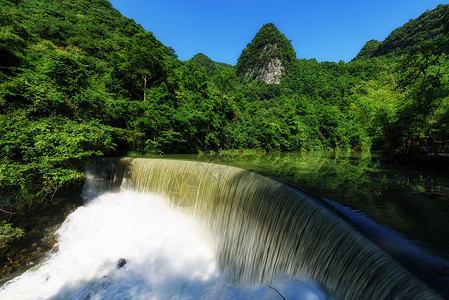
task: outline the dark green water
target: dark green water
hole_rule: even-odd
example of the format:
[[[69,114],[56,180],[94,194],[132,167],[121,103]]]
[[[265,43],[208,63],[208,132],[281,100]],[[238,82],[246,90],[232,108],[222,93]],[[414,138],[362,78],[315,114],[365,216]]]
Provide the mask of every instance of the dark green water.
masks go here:
[[[192,160],[230,165],[257,172],[295,186],[321,201],[363,234],[372,240],[420,277],[445,294],[449,296],[449,200],[440,199],[449,194],[449,172],[444,168],[433,167],[397,166],[381,163],[374,155],[364,152],[301,152],[299,153],[237,154],[191,155],[163,155],[164,158]]]

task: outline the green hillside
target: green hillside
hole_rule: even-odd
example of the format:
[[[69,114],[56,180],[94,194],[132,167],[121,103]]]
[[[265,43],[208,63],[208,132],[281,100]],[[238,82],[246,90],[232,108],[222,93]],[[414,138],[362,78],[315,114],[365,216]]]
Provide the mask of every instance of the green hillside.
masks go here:
[[[449,5],[441,5],[432,10],[425,12],[416,19],[412,19],[407,23],[391,32],[391,34],[382,42],[371,40],[365,45],[355,59],[359,59],[372,57],[376,57],[390,54],[399,55],[405,54],[412,50],[413,47],[424,41],[438,41],[442,39],[447,39],[443,31],[448,28],[449,19],[447,15]],[[449,49],[442,44],[441,46],[444,47],[443,52],[447,54],[449,53]]]
[[[212,77],[216,75],[221,70],[228,70],[233,69],[233,66],[229,64],[214,61],[204,54],[202,53],[198,53],[189,60],[188,59],[188,63],[193,63],[197,69],[203,68],[205,69],[208,76]]]

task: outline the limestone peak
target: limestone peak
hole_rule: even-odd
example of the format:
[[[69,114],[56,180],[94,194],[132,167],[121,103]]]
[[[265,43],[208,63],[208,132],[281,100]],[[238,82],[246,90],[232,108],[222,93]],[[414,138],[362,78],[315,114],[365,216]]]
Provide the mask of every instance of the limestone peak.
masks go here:
[[[281,79],[285,72],[286,66],[296,59],[296,54],[290,42],[276,27],[273,23],[269,23],[262,26],[253,39],[242,52],[236,65],[236,72],[239,77],[248,77],[254,80],[262,80],[270,84],[272,83],[279,84]]]

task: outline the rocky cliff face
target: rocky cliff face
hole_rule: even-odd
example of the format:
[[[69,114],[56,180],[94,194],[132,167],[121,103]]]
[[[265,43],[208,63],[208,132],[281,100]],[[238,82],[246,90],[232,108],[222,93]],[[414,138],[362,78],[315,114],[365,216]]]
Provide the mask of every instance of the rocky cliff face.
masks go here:
[[[285,68],[283,63],[280,58],[274,57],[266,63],[259,66],[254,66],[253,68],[249,68],[245,73],[245,76],[249,77],[255,80],[262,80],[269,84],[276,83],[274,84],[279,84]],[[264,56],[269,55],[269,53],[277,48],[277,45],[270,45],[265,46],[258,57],[263,61]]]
[[[296,54],[289,40],[271,23],[270,23],[263,26],[256,35],[243,51],[236,65],[236,72],[239,77],[247,77],[253,80],[262,80],[269,84],[279,84],[287,66],[296,58]]]

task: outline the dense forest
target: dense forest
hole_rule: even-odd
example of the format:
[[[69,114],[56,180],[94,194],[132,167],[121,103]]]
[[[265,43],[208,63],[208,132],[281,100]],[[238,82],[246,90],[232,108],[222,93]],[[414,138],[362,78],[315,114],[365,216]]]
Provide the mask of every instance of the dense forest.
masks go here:
[[[123,16],[107,0],[0,0],[0,252],[8,249],[8,242],[19,239],[26,233],[13,223],[16,218],[43,207],[58,197],[59,193],[82,184],[86,165],[92,156],[137,154],[192,153],[230,149],[257,149],[263,151],[335,150],[379,150],[387,160],[406,155],[415,155],[447,143],[449,136],[449,59],[449,5],[441,5],[393,31],[384,42],[370,40],[350,63],[319,62],[314,59],[298,59],[290,41],[272,24],[265,24],[243,51],[236,66],[215,62],[200,52],[187,62],[178,60],[174,50],[164,45],[132,20]]]

